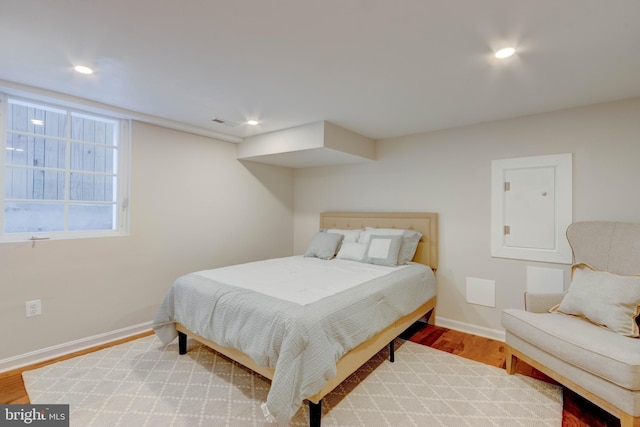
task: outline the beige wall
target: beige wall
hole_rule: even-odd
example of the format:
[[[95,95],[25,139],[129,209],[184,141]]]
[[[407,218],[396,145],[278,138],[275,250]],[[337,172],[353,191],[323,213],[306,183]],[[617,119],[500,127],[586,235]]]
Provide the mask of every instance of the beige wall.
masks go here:
[[[176,277],[191,271],[276,256],[291,255],[293,238],[292,223],[293,174],[290,169],[236,161],[234,144],[135,122],[132,128],[131,235],[126,237],[38,242],[33,249],[31,243],[0,243],[0,322],[3,326],[0,339],[0,360],[14,356],[128,327],[150,321],[167,289]],[[25,319],[25,300],[41,299],[43,315]]]
[[[640,173],[640,97],[629,100],[549,113],[382,141],[378,145],[378,159],[375,163],[296,170],[294,181],[294,253],[302,253],[318,226],[318,212],[335,210],[396,211],[432,211],[440,213],[440,257],[438,275],[438,315],[451,320],[493,330],[501,330],[500,310],[507,307],[522,307],[526,281],[526,266],[535,266],[568,269],[562,265],[492,258],[490,254],[490,180],[491,160],[495,159],[565,153],[573,153],[573,220],[607,220],[640,221],[640,198],[638,194]],[[466,280],[468,276],[496,281],[496,307],[492,308],[466,303]]]
[[[637,187],[640,182],[640,98],[383,141],[378,143],[378,161],[373,163],[294,170],[235,160],[235,145],[137,122],[132,125],[132,162],[131,233],[129,237],[38,242],[34,249],[29,242],[0,244],[0,323],[4,325],[0,338],[0,360],[150,321],[166,290],[177,276],[194,270],[271,257],[302,253],[318,227],[318,213],[331,210],[432,211],[440,213],[440,247],[438,316],[488,329],[500,329],[500,309],[521,306],[527,266],[567,267],[533,262],[490,258],[490,165],[492,159],[573,152],[574,220],[597,219],[639,221],[640,205]],[[474,305],[465,302],[465,280],[467,276],[496,280],[496,309]],[[31,299],[42,299],[43,316],[25,319],[24,302]]]

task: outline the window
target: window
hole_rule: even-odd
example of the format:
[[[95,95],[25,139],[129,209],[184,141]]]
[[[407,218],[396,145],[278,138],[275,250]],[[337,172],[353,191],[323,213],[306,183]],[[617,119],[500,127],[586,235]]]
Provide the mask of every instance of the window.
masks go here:
[[[53,238],[73,238],[123,235],[128,233],[128,181],[129,121],[12,97],[2,96],[2,124],[4,136],[0,161],[4,173],[0,180],[4,189],[3,208],[0,212],[2,227],[1,237],[3,241],[35,240]]]

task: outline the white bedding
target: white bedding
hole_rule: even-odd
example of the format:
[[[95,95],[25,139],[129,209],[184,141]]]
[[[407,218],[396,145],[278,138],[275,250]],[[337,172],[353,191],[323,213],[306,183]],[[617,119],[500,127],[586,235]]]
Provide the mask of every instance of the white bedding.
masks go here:
[[[306,305],[368,281],[382,276],[407,266],[390,267],[338,259],[329,260],[298,256],[279,258],[230,266],[211,270],[206,270],[192,273],[226,285],[247,289],[287,301],[302,305]]]
[[[153,329],[165,345],[177,337],[176,322],[184,325],[189,331],[213,341],[224,347],[234,348],[246,354],[259,365],[276,369],[264,409],[266,414],[282,423],[287,423],[305,399],[317,393],[336,372],[336,363],[347,352],[372,337],[397,320],[414,311],[435,295],[436,288],[435,277],[430,268],[420,264],[411,264],[398,268],[369,265],[353,261],[337,260],[323,261],[313,258],[291,257],[278,260],[261,261],[252,272],[237,272],[242,266],[189,274],[177,279],[165,297],[153,322]],[[279,271],[284,272],[283,291],[273,291],[281,297],[266,294],[264,287],[255,283],[278,282]],[[332,271],[319,274],[320,266],[327,267]],[[224,280],[235,281],[235,285],[224,284]],[[293,285],[297,274],[299,285]],[[237,286],[241,281],[245,287]],[[354,278],[362,273],[361,279]]]

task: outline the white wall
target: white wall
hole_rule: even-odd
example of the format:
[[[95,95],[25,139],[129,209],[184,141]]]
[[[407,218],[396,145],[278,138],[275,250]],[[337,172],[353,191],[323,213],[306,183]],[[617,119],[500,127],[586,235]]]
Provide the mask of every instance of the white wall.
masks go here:
[[[176,277],[191,271],[265,258],[291,255],[293,242],[292,220],[293,173],[291,169],[236,161],[234,144],[135,122],[132,129],[131,235],[126,237],[38,242],[34,248],[30,242],[0,244],[0,322],[3,326],[0,339],[0,360],[151,321],[166,291]],[[25,318],[25,300],[41,299],[43,313],[40,317]]]
[[[501,331],[500,312],[505,307],[522,307],[527,265],[569,269],[563,265],[493,258],[490,254],[490,182],[491,160],[495,159],[565,153],[573,153],[573,220],[605,220],[640,221],[640,198],[638,194],[640,173],[640,98],[627,100],[387,140],[378,142],[378,160],[374,163],[295,170],[294,181],[294,253],[302,253],[318,227],[318,212],[335,210],[358,211],[430,211],[439,213],[440,258],[438,272],[438,316],[493,331]],[[466,303],[466,280],[467,276],[496,281],[496,308]]]
[[[233,144],[140,123],[132,125],[132,161],[131,236],[115,238],[37,242],[0,244],[0,348],[0,360],[150,321],[165,292],[176,277],[189,271],[271,257],[302,253],[318,227],[318,213],[332,210],[407,211],[432,211],[440,213],[440,247],[438,316],[484,328],[500,329],[500,309],[521,306],[527,265],[566,268],[558,265],[490,258],[490,167],[492,159],[572,152],[574,164],[574,220],[594,219],[632,221],[640,220],[640,200],[637,189],[640,179],[640,98],[378,142],[378,161],[372,163],[295,170],[236,160]],[[466,276],[496,280],[496,309],[465,303]],[[33,299],[42,299],[43,316],[24,318],[24,302]]]

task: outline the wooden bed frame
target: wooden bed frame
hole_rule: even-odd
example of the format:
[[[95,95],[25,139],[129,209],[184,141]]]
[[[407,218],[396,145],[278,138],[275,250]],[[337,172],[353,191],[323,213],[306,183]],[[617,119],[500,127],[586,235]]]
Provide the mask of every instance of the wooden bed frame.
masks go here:
[[[329,212],[320,214],[320,228],[359,229],[366,227],[408,229],[419,231],[423,236],[419,243],[413,261],[429,266],[435,271],[437,267],[438,244],[437,235],[437,213],[395,213]],[[426,316],[430,324],[434,322],[436,299],[435,296],[413,312],[394,322],[375,336],[346,353],[337,363],[337,375],[328,381],[318,393],[308,398],[310,417],[310,426],[319,427],[321,420],[321,399],[386,346],[390,345],[390,357],[393,362],[393,340],[415,322]],[[238,350],[221,346],[214,342],[191,332],[184,325],[177,323],[176,328],[179,333],[179,352],[184,355],[187,351],[187,336],[192,338],[272,381],[275,370],[256,364],[249,356]]]

